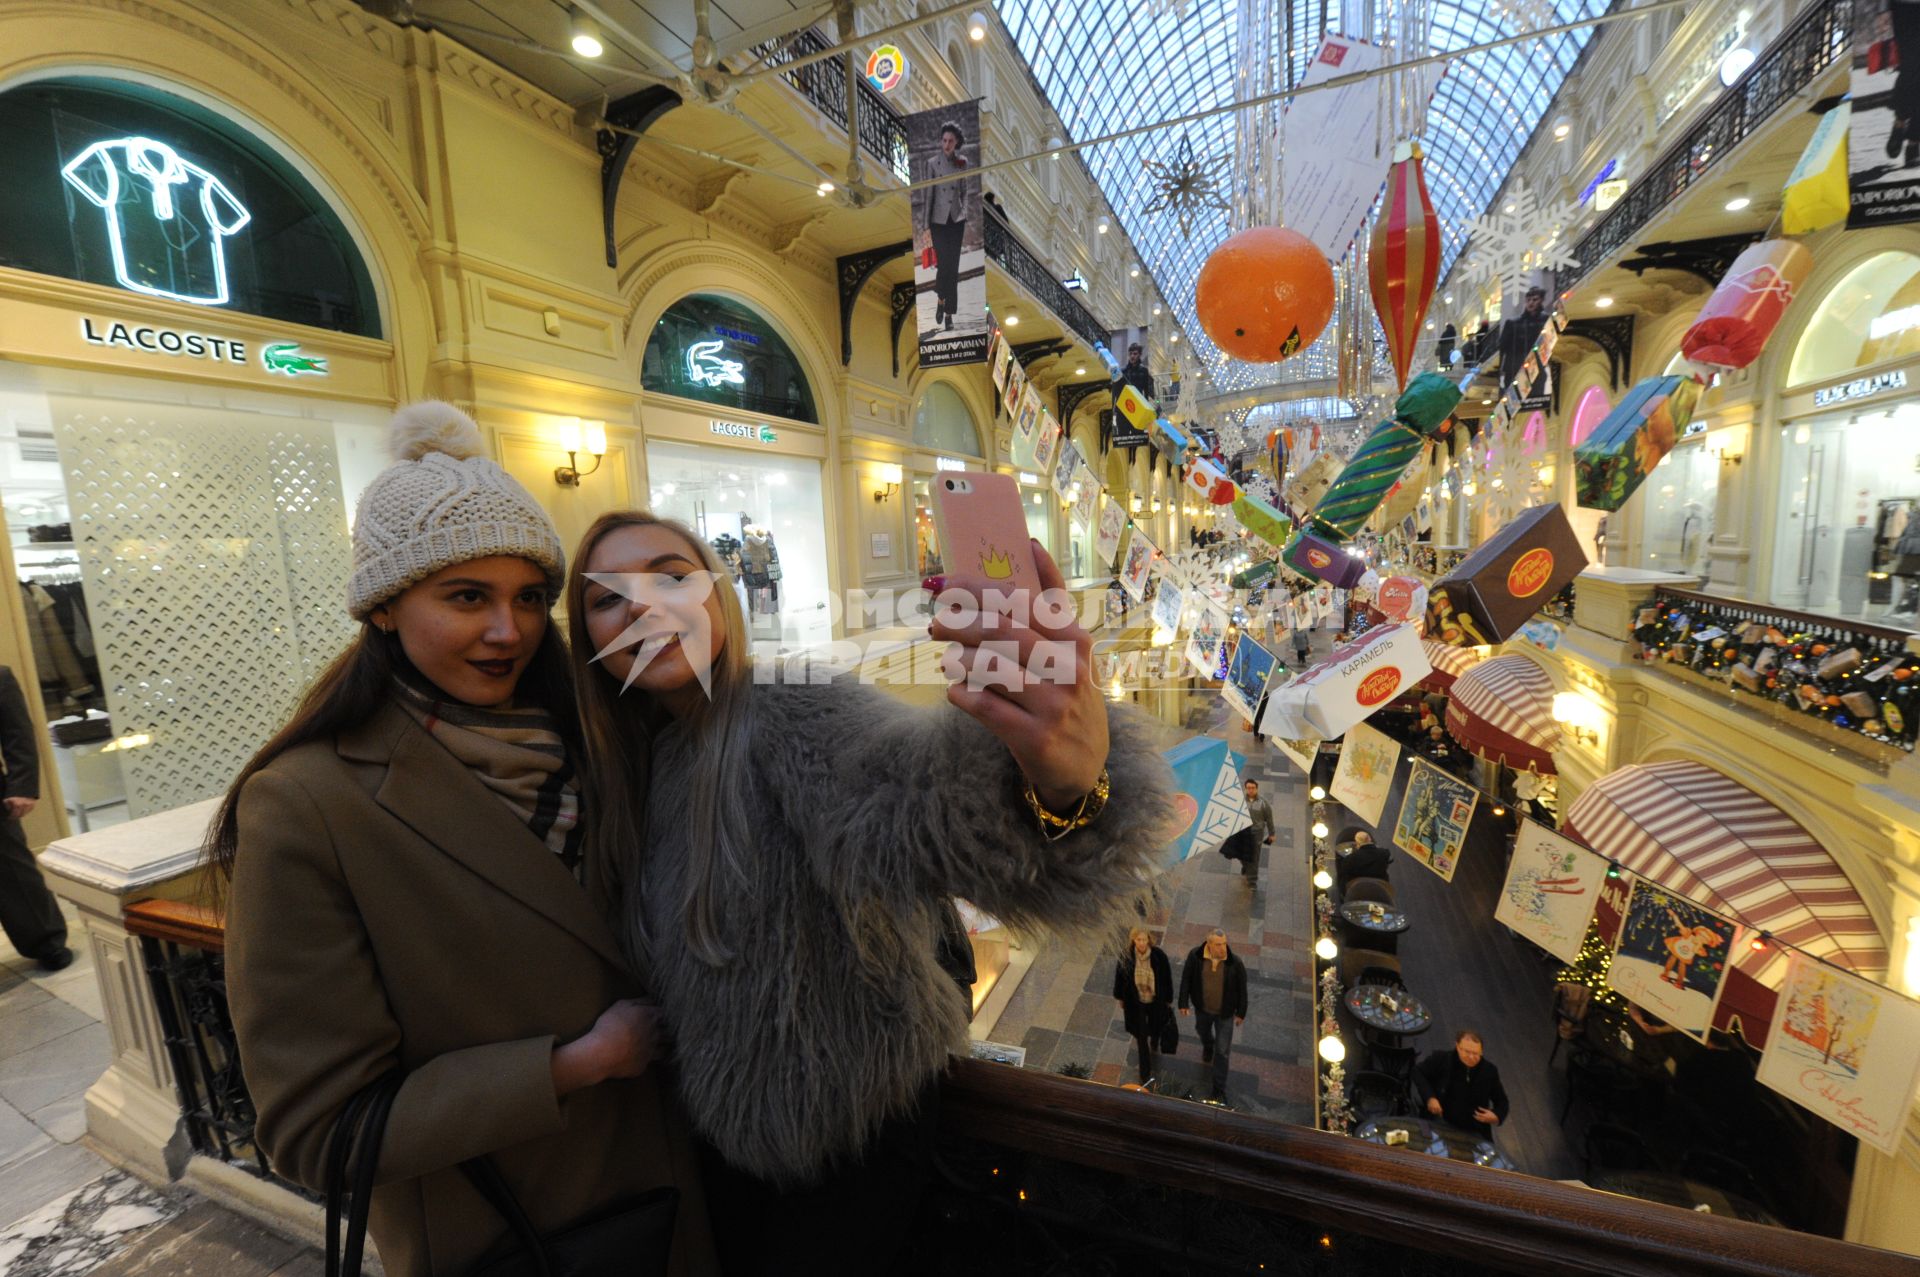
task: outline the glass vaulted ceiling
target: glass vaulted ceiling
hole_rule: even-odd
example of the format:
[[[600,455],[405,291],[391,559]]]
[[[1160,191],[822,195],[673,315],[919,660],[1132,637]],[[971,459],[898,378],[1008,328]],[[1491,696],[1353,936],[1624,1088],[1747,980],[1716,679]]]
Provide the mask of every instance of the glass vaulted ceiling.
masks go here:
[[[1088,138],[1234,101],[1236,0],[1191,0],[1182,13],[1155,13],[1161,6],[1134,0],[998,0],[998,12],[1071,138]],[[1464,245],[1466,223],[1486,210],[1594,29],[1586,28],[1476,53],[1451,62],[1430,102],[1424,136],[1425,174],[1445,238],[1442,274]],[[1205,394],[1332,376],[1334,360],[1330,336],[1283,365],[1225,365],[1197,322],[1193,306],[1193,283],[1206,256],[1227,234],[1225,214],[1212,214],[1185,239],[1173,212],[1143,213],[1155,197],[1145,161],[1169,158],[1184,130],[1177,127],[1087,149],[1084,159],[1210,372]],[[1517,33],[1507,6],[1487,0],[1432,0],[1432,51],[1475,46]],[[1323,30],[1359,34],[1353,23],[1342,24],[1339,0],[1291,0],[1293,81],[1303,76]],[[1232,155],[1234,114],[1224,113],[1185,127],[1197,156]],[[1561,22],[1596,16],[1610,8],[1609,0],[1553,0]],[[1111,322],[1147,322],[1147,316],[1110,316]]]

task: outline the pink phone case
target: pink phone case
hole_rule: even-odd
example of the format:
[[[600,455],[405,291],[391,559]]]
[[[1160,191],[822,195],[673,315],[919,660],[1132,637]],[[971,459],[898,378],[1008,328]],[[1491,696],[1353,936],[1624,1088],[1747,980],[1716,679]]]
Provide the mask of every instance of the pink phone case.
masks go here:
[[[1037,593],[1042,589],[1033,555],[1017,482],[1010,476],[989,472],[943,472],[934,481],[934,510],[942,557],[950,573],[983,574],[992,586],[1004,589],[1024,589]],[[972,491],[959,490],[969,484]]]

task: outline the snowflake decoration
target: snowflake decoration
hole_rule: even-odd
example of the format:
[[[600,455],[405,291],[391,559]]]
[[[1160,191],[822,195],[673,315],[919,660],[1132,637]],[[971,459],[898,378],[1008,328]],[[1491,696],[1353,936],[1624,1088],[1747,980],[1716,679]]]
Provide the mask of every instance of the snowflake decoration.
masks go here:
[[[1515,34],[1537,31],[1560,24],[1563,20],[1558,13],[1555,0],[1508,0],[1493,5],[1493,16],[1497,19],[1505,19]]]
[[[1503,297],[1522,298],[1534,273],[1578,266],[1561,232],[1578,214],[1578,205],[1571,201],[1547,203],[1522,178],[1493,213],[1473,219],[1463,228],[1469,237],[1470,255],[1463,270],[1462,283],[1470,288],[1497,281]]]
[[[1189,136],[1184,134],[1169,161],[1145,161],[1145,166],[1156,193],[1154,200],[1144,208],[1147,213],[1172,211],[1177,217],[1183,238],[1189,237],[1193,220],[1207,207],[1228,212],[1230,205],[1220,189],[1231,161],[1229,156],[1216,156],[1200,159],[1195,157]]]

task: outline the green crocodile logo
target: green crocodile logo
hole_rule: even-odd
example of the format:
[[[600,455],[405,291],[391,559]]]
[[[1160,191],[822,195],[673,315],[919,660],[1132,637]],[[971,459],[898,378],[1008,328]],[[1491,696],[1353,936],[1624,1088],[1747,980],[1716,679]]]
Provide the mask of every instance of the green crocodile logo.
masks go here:
[[[758,440],[763,443],[773,443],[777,441],[777,436],[775,431],[770,426],[762,425],[759,429]]]
[[[262,349],[262,363],[269,372],[278,372],[290,377],[306,374],[328,375],[327,358],[303,353],[297,343],[272,343]]]

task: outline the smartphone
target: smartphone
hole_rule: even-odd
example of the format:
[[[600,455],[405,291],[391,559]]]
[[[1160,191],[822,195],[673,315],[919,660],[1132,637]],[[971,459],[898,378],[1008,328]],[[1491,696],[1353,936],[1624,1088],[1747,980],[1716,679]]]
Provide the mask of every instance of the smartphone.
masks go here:
[[[1038,595],[1042,587],[1033,553],[1018,485],[1013,477],[990,472],[940,472],[934,484],[934,516],[943,560],[951,572],[985,575],[991,587],[1009,591],[1020,588]]]

